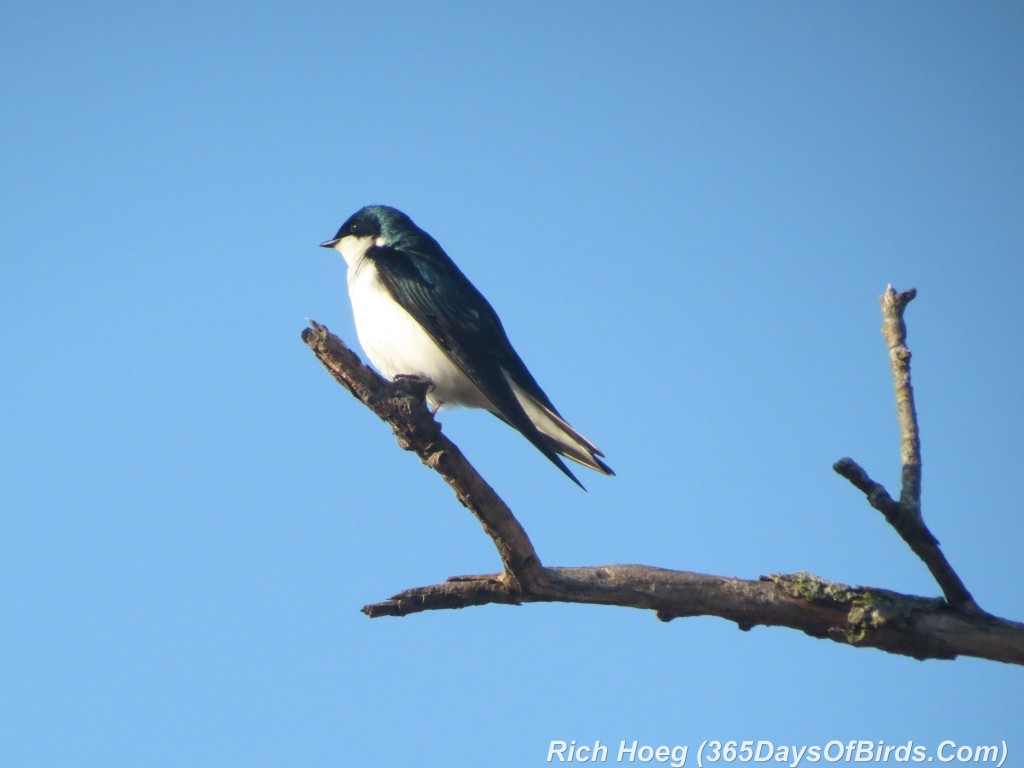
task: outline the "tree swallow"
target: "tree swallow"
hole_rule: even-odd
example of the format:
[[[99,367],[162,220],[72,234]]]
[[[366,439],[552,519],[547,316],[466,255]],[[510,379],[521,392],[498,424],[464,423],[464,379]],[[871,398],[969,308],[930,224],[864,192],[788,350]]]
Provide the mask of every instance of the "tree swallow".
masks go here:
[[[494,309],[436,242],[401,211],[387,206],[366,206],[352,215],[323,247],[336,249],[347,262],[347,282],[359,341],[371,362],[386,377],[408,376],[428,380],[432,385],[427,397],[434,410],[445,404],[485,408],[520,432],[575,483],[583,487],[558,454],[607,475],[615,474],[600,457],[604,454],[565,421],[532,376],[512,346]]]

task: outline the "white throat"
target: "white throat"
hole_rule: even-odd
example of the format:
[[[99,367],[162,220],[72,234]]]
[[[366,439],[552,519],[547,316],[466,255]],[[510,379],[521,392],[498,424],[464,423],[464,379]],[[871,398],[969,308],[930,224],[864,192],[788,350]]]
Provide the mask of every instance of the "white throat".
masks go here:
[[[384,238],[380,236],[375,237],[370,235],[361,236],[347,235],[340,239],[334,247],[343,257],[350,270],[361,262],[369,249],[375,246],[381,246],[385,244]]]

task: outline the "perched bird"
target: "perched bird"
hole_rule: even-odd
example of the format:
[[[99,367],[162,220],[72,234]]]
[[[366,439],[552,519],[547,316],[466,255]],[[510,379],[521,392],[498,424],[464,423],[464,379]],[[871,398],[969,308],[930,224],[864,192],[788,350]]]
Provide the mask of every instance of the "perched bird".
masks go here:
[[[428,400],[436,409],[445,404],[484,408],[515,428],[580,487],[584,487],[560,458],[558,454],[607,475],[615,474],[601,458],[602,453],[563,419],[514,350],[494,310],[435,240],[399,210],[385,206],[366,206],[352,215],[323,247],[337,249],[347,262],[347,281],[359,342],[375,367],[390,380],[400,375],[429,380]]]

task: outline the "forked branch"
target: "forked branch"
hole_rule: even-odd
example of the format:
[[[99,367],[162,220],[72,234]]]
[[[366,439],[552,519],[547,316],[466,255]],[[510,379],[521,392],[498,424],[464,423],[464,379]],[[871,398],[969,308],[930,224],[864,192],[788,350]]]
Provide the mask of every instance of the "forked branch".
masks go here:
[[[905,308],[916,296],[915,289],[898,294],[890,284],[881,298],[883,321],[882,332],[888,348],[893,376],[901,440],[902,486],[898,503],[851,458],[842,458],[832,467],[866,495],[871,506],[879,510],[912,550],[927,566],[950,604],[965,610],[979,611],[978,606],[941,550],[939,543],[925,524],[921,509],[921,487],[922,469],[919,431],[910,372],[911,353],[906,343]]]
[[[453,577],[444,583],[406,590],[381,603],[363,606],[368,617],[403,616],[428,610],[449,609],[496,603],[562,602],[611,605],[651,610],[662,620],[710,614],[735,622],[744,631],[758,625],[790,627],[813,637],[925,659],[948,659],[966,655],[1024,665],[1024,625],[981,612],[923,523],[920,508],[920,451],[902,312],[915,293],[896,294],[890,287],[883,298],[884,331],[893,367],[902,440],[903,488],[898,502],[851,459],[839,460],[834,469],[860,489],[932,571],[946,599],[917,597],[869,587],[850,587],[804,573],[765,576],[753,581],[637,565],[615,565],[575,568],[545,568],[514,514],[441,430],[424,404],[425,384],[405,379],[390,383],[362,364],[358,357],[325,327],[312,321],[301,337],[336,380],[391,426],[402,448],[418,453],[421,461],[441,475],[494,541],[504,569],[498,574]]]

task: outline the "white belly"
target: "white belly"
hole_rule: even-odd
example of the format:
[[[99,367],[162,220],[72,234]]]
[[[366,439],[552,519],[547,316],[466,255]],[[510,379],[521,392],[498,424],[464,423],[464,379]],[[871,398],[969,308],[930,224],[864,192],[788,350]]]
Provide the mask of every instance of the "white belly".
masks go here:
[[[427,397],[433,405],[448,404],[493,409],[489,401],[437,345],[409,313],[396,303],[378,278],[375,266],[370,262],[362,262],[357,270],[350,266],[348,274],[348,284],[357,333],[360,343],[373,365],[390,380],[401,374],[429,379],[434,385]]]

